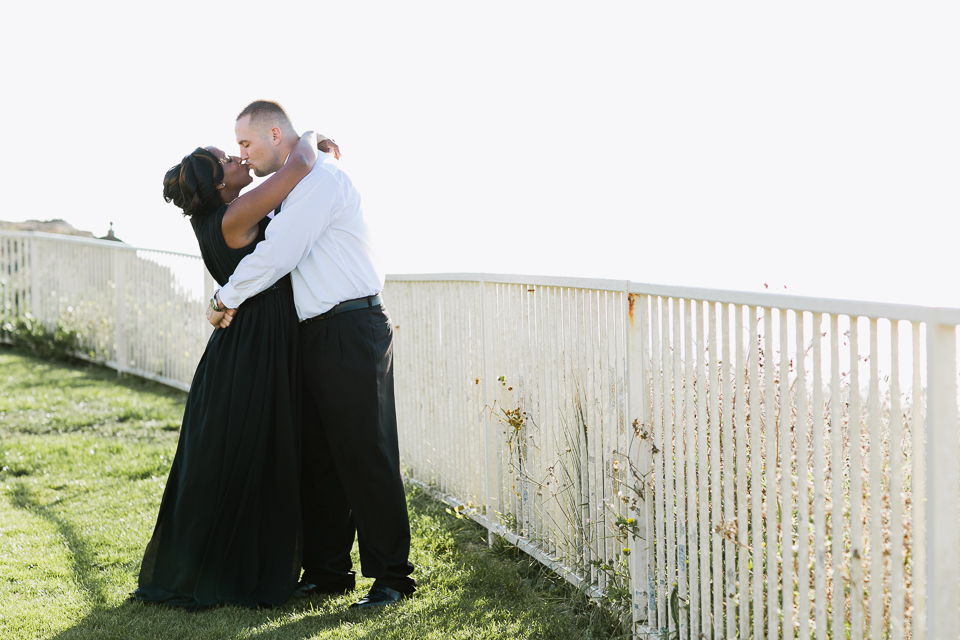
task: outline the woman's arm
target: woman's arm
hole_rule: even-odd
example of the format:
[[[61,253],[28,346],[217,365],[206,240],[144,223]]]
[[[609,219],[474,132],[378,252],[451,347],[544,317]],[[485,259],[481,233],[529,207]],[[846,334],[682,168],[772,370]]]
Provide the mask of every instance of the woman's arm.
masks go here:
[[[240,196],[229,205],[222,221],[221,230],[225,241],[230,248],[238,248],[248,245],[256,236],[256,228],[260,220],[280,205],[294,187],[310,172],[317,158],[316,147],[316,135],[312,132],[305,132],[289,155],[285,164],[259,186]]]

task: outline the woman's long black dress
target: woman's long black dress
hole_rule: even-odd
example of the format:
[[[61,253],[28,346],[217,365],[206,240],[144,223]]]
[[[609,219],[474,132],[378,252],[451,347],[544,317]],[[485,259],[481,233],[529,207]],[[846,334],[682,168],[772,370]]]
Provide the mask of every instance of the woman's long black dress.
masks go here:
[[[298,322],[288,275],[276,285],[243,303],[228,328],[215,330],[199,363],[188,396],[176,454],[163,495],[153,536],[147,545],[133,599],[182,607],[192,610],[227,603],[251,607],[279,605],[288,599],[297,585],[302,557],[302,534],[299,497],[300,465],[299,389],[297,355]],[[226,205],[215,214],[192,221],[205,263],[214,279],[224,285],[241,259],[254,250],[256,242],[241,249],[229,249],[220,230]],[[262,241],[267,219],[261,223],[257,242]]]

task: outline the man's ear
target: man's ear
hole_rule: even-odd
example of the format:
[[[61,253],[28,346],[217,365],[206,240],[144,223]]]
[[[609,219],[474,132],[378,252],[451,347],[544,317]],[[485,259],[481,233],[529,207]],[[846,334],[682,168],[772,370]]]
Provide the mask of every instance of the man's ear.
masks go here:
[[[270,131],[271,140],[274,146],[278,145],[282,142],[283,136],[281,129],[278,127],[273,127]]]

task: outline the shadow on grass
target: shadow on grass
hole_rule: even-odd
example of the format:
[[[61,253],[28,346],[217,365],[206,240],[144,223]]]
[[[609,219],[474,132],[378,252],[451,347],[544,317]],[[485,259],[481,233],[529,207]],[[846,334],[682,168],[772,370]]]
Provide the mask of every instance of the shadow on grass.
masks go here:
[[[321,595],[305,601],[293,601],[273,610],[253,610],[225,607],[192,613],[161,606],[140,603],[96,608],[74,626],[51,637],[55,640],[126,640],[135,638],[148,640],[234,638],[249,640],[297,640],[347,638],[358,639],[397,640],[423,639],[471,640],[475,638],[512,640],[530,638],[569,640],[585,638],[624,638],[628,635],[608,634],[596,629],[585,633],[583,628],[562,619],[547,619],[524,610],[522,603],[508,603],[502,608],[492,608],[489,598],[460,590],[444,594],[422,594],[385,609],[358,612],[348,609],[350,601],[362,595],[362,590],[345,597],[324,599]]]
[[[154,605],[130,604],[95,609],[76,625],[54,636],[54,640],[174,639],[241,638],[252,640],[305,640],[313,638],[346,638],[392,640],[406,640],[414,638],[460,639],[487,638],[580,638],[584,636],[552,632],[536,633],[536,625],[527,625],[520,619],[513,620],[513,625],[504,625],[503,617],[490,613],[488,602],[461,594],[453,594],[441,601],[431,597],[422,602],[415,598],[381,610],[358,612],[349,609],[349,600],[338,599],[324,601],[319,597],[269,610],[247,610],[228,607],[192,613]],[[496,631],[497,627],[511,626],[512,630]],[[353,597],[361,596],[359,590]]]
[[[24,390],[36,387],[48,387],[62,382],[64,368],[71,372],[70,388],[94,387],[105,381],[134,391],[166,397],[184,398],[187,393],[150,380],[133,375],[124,375],[102,364],[75,359],[69,360],[55,360],[41,357],[26,349],[0,343],[0,355],[11,355],[30,360],[30,372],[36,377],[28,380],[17,380],[17,387]]]
[[[73,561],[73,571],[79,584],[87,591],[94,606],[103,605],[107,602],[105,583],[94,563],[94,553],[87,542],[75,526],[48,507],[41,504],[37,496],[23,483],[16,483],[11,493],[11,502],[14,507],[25,510],[46,520],[57,527],[58,532],[67,544]]]
[[[503,559],[481,545],[485,531],[478,524],[451,516],[444,507],[414,488],[408,494],[412,530],[418,539],[415,550],[420,588],[416,596],[386,609],[367,611],[349,610],[349,604],[364,594],[365,585],[344,596],[295,599],[276,609],[254,610],[228,606],[193,613],[163,606],[138,603],[117,603],[95,561],[93,550],[78,528],[49,506],[45,506],[29,488],[19,483],[11,495],[13,505],[39,516],[55,525],[71,551],[77,583],[87,592],[91,610],[69,628],[52,636],[55,640],[212,639],[295,640],[343,638],[401,640],[415,638],[452,640],[535,638],[563,640],[624,637],[608,623],[589,619],[568,604],[547,603],[543,593],[537,593],[515,561]]]

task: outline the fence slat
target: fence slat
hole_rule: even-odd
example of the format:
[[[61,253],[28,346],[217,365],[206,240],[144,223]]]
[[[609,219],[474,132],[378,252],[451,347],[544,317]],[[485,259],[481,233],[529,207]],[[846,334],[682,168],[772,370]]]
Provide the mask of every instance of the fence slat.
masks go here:
[[[752,552],[753,591],[753,637],[757,640],[761,640],[765,637],[764,616],[764,558],[762,466],[763,461],[761,435],[762,434],[760,371],[759,365],[760,351],[759,317],[757,307],[749,307],[750,324],[748,329],[749,341],[749,401],[750,420],[748,426],[750,433],[750,467],[751,473],[749,486],[751,497],[750,511],[752,515],[750,543]]]
[[[667,528],[665,522],[668,491],[667,487],[665,463],[666,457],[666,430],[664,416],[665,381],[664,358],[662,350],[664,326],[662,309],[664,302],[660,297],[652,297],[651,302],[651,315],[652,327],[651,331],[652,371],[652,401],[653,405],[652,420],[654,435],[654,443],[657,451],[653,453],[655,492],[656,543],[657,565],[657,622],[656,629],[661,632],[667,631],[669,627],[667,612],[669,592],[669,578],[666,546]]]
[[[675,445],[678,441],[676,411],[676,405],[680,390],[676,380],[675,360],[679,358],[679,351],[671,348],[671,332],[678,344],[681,336],[675,325],[671,325],[671,316],[677,317],[673,298],[666,298],[662,309],[663,319],[662,327],[664,379],[664,423],[665,427],[664,446],[661,451],[665,461],[664,475],[666,488],[665,502],[666,500],[667,562],[668,569],[666,583],[668,590],[672,585],[679,590],[677,573],[678,567],[678,547],[683,537],[678,537],[676,530],[679,518],[678,509],[680,500],[679,495],[683,485],[677,480],[682,480],[681,469],[676,463]],[[668,621],[670,632],[678,631],[678,626],[671,611]],[[668,601],[672,598],[672,593],[667,592]]]
[[[673,350],[673,421],[675,433],[674,447],[676,483],[676,545],[677,584],[678,600],[689,604],[689,577],[688,573],[689,541],[687,530],[687,497],[688,493],[687,456],[688,443],[686,417],[684,406],[686,401],[685,384],[687,380],[684,369],[685,357],[683,350],[685,339],[690,333],[682,333],[687,315],[685,299],[676,299],[673,308],[673,333],[675,346]],[[688,615],[681,615],[679,621],[680,637],[689,637]],[[689,347],[685,353],[689,354]]]
[[[725,598],[726,637],[732,638],[736,635],[738,610],[737,573],[737,558],[738,548],[734,543],[731,527],[738,524],[735,494],[737,473],[737,461],[734,457],[734,440],[738,437],[734,419],[733,390],[738,370],[733,358],[733,348],[731,336],[730,319],[731,312],[738,311],[735,306],[721,303],[721,336],[723,365],[721,369],[722,381],[722,415],[723,463],[723,511],[722,522],[724,526]]]
[[[722,377],[719,367],[717,332],[716,304],[705,302],[701,308],[706,307],[707,334],[709,359],[707,366],[708,375],[703,377],[706,386],[705,390],[709,395],[710,467],[709,500],[701,496],[701,520],[707,528],[708,539],[712,544],[712,568],[704,570],[711,572],[711,589],[706,592],[712,600],[712,617],[706,617],[708,608],[704,606],[705,616],[703,626],[705,635],[720,636],[725,627],[723,607],[724,597],[723,544],[723,503],[721,469],[721,451],[722,447],[720,405],[720,389]]]
[[[890,345],[891,349],[890,378],[890,443],[889,448],[890,482],[889,488],[890,504],[890,556],[891,560],[890,581],[891,588],[890,615],[890,640],[902,640],[904,636],[904,582],[903,559],[903,511],[901,498],[903,485],[902,472],[902,432],[903,424],[900,400],[899,323],[894,321],[891,325]]]
[[[814,536],[814,616],[815,636],[817,640],[825,640],[827,631],[826,573],[825,522],[826,507],[825,476],[824,410],[823,391],[821,335],[823,314],[814,314],[813,350],[813,440]]]
[[[882,484],[882,444],[879,388],[877,319],[870,318],[869,362],[870,366],[868,423],[869,431],[869,470],[870,520],[879,524],[881,518]],[[879,638],[883,632],[884,586],[882,529],[878,526],[872,526],[870,538],[870,565],[869,616],[870,638]]]
[[[738,560],[739,578],[739,638],[750,638],[750,627],[751,607],[749,573],[750,534],[750,506],[747,499],[747,471],[749,467],[747,448],[748,432],[747,427],[748,403],[745,386],[738,384],[736,388],[736,417],[737,459],[736,463],[737,483],[737,500],[739,556]],[[750,310],[736,305],[735,310],[736,377],[738,383],[746,382],[747,378],[746,374],[749,364],[744,345],[744,332],[743,315]]]
[[[806,388],[807,370],[806,366],[798,366],[797,388],[795,394],[797,421],[797,516],[798,523],[797,544],[797,577],[798,639],[807,640],[810,636],[810,569],[811,565],[810,550],[810,514],[809,510],[810,482],[810,454],[808,446],[808,436],[812,429],[808,412],[810,407],[808,392]],[[808,314],[798,313],[796,317],[796,350],[798,363],[805,363],[807,350],[804,338],[805,318],[810,318]],[[811,336],[815,333],[819,329],[813,328]],[[811,323],[816,322],[811,317]]]
[[[927,583],[936,587],[927,589],[927,635],[931,638],[952,640],[960,635],[960,551],[957,542],[960,519],[957,512],[960,501],[960,469],[957,464],[958,447],[957,412],[957,349],[956,326],[936,324],[927,326],[927,437],[925,478],[932,479],[926,487],[928,498],[925,508],[927,517],[926,536],[927,558],[926,573]]]
[[[687,597],[689,605],[689,636],[694,637],[699,636],[700,608],[698,569],[697,512],[696,507],[697,487],[697,452],[696,448],[697,420],[694,406],[695,382],[695,363],[698,358],[694,351],[692,329],[695,306],[692,300],[680,301],[683,312],[684,351],[682,356],[685,364],[683,384],[684,388],[684,460],[686,476],[684,494],[686,502],[682,516],[687,536],[686,559],[681,568],[687,572],[686,582],[688,586]]]
[[[779,316],[780,383],[778,409],[778,430],[780,441],[781,485],[780,496],[781,532],[780,552],[782,557],[781,578],[781,596],[782,600],[781,619],[781,635],[784,640],[793,640],[794,628],[793,589],[792,555],[793,541],[793,480],[795,472],[792,463],[792,434],[796,432],[791,415],[790,386],[790,357],[788,331],[787,311],[781,308]]]
[[[830,463],[830,483],[832,492],[830,516],[831,528],[831,544],[830,549],[832,581],[832,629],[844,629],[845,606],[843,566],[844,556],[844,536],[845,524],[843,513],[844,464],[843,435],[840,390],[840,369],[838,316],[830,314],[830,383],[829,416],[831,458]]]
[[[773,315],[773,308],[764,308],[764,361],[763,366],[764,396],[762,416],[765,424],[764,465],[766,474],[765,491],[765,531],[767,600],[766,604],[767,638],[777,638],[779,626],[777,614],[779,595],[777,587],[779,583],[779,569],[777,559],[778,548],[777,477],[778,435],[776,421],[776,390],[774,369],[775,363]]]
[[[631,461],[636,461],[637,472],[641,479],[648,477],[650,469],[648,460],[646,443],[641,439],[641,433],[648,433],[649,427],[644,409],[647,405],[645,386],[645,298],[628,293],[628,304],[626,332],[626,418],[629,425],[626,430],[629,438],[624,482],[629,484],[633,480],[628,473]],[[631,618],[635,629],[641,623],[649,620],[653,601],[648,595],[649,549],[652,501],[646,486],[640,486],[636,511],[628,512],[626,516],[636,518],[637,535],[629,537],[628,543],[631,553],[629,560],[630,572],[630,589],[632,596]]]
[[[851,586],[851,640],[863,640],[865,614],[864,601],[863,565],[864,546],[863,541],[862,511],[863,497],[862,485],[863,463],[861,454],[863,421],[859,377],[860,361],[858,331],[859,317],[850,317],[850,357],[849,361],[850,373],[850,397],[848,415],[850,438],[850,494]]]
[[[913,601],[914,607],[912,628],[914,640],[927,640],[927,619],[926,603],[927,595],[927,564],[926,501],[922,497],[928,496],[926,484],[926,432],[922,406],[921,365],[920,322],[912,322],[912,396],[911,400],[912,458],[912,483],[914,496],[921,496],[912,501],[913,519],[913,553],[914,561],[912,567]]]

